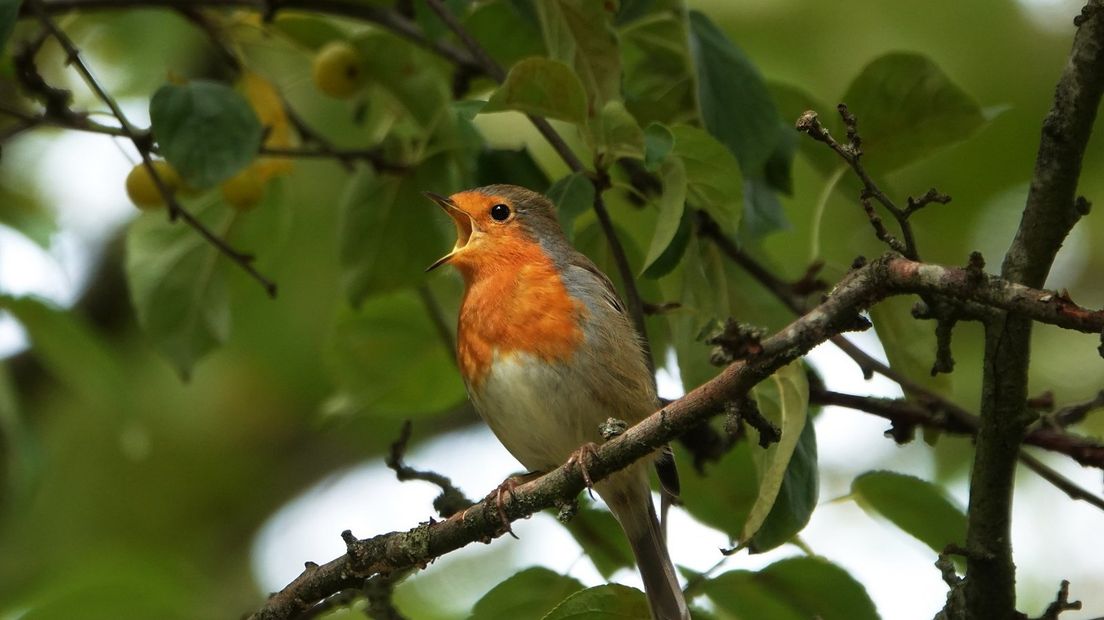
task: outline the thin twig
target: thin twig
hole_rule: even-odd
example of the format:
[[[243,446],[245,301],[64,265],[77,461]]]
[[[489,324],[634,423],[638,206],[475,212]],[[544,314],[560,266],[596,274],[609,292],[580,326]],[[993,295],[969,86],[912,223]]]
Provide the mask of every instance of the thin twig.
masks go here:
[[[800,116],[796,123],[796,128],[816,140],[825,143],[843,159],[852,169],[863,185],[860,200],[878,238],[895,250],[914,260],[919,258],[915,239],[909,219],[914,212],[932,202],[946,202],[950,199],[933,191],[919,201],[909,200],[909,207],[902,209],[878,187],[863,165],[861,159],[862,154],[861,139],[857,129],[857,118],[848,111],[847,105],[840,103],[838,110],[847,130],[848,141],[846,145],[838,142],[820,122],[817,113],[811,110],[807,111]],[[880,204],[892,215],[899,225],[904,241],[899,241],[887,231],[870,203],[871,198]]]
[[[457,350],[453,333],[437,300],[428,286],[423,284],[417,287],[417,292],[436,331],[450,358],[456,363],[455,354]]]
[[[1046,417],[1049,422],[1061,428],[1065,428],[1074,424],[1079,423],[1085,419],[1088,414],[1095,410],[1104,408],[1104,390],[1101,390],[1092,398],[1086,401],[1065,406],[1055,411]]]
[[[770,292],[794,314],[800,316],[806,312],[807,296],[798,294],[791,284],[778,277],[755,259],[733,243],[707,214],[699,211],[699,230],[702,235],[714,242],[724,255],[741,267]],[[858,364],[866,379],[870,379],[874,373],[882,375],[898,383],[911,392],[921,394],[926,398],[942,400],[942,397],[897,372],[863,351],[856,345],[841,335],[829,340]]]
[[[259,283],[271,297],[276,297],[277,285],[260,273],[252,264],[253,257],[234,249],[179,204],[172,191],[161,177],[151,159],[149,146],[148,133],[141,132],[133,127],[114,98],[101,86],[81,56],[79,50],[70,38],[61,30],[44,9],[40,0],[31,0],[27,3],[36,14],[43,25],[59,43],[65,51],[69,62],[75,67],[91,90],[111,111],[120,124],[122,132],[135,146],[142,158],[143,163],[166,203],[171,217],[179,217],[195,230],[206,240],[228,258],[237,264]]]
[[[856,395],[821,389],[810,390],[810,402],[821,405],[842,407],[875,415],[890,421],[895,427],[923,426],[957,434],[976,435],[979,426],[978,417],[972,414],[950,416],[935,403],[922,404],[906,400]],[[1067,454],[1084,465],[1104,468],[1104,445],[1095,444],[1090,440],[1072,435],[1061,436],[1041,429],[1028,434],[1025,443]],[[1025,452],[1021,452],[1020,460],[1030,469],[1074,499],[1085,501],[1104,511],[1104,499],[1083,488]],[[1084,461],[1087,454],[1092,462]],[[1060,437],[1064,443],[1057,443]]]
[[[1028,468],[1063,492],[1072,499],[1084,501],[1104,511],[1104,499],[1090,492],[1028,453],[1021,450],[1019,460]],[[1031,443],[1030,436],[1026,443]]]
[[[1082,609],[1082,601],[1069,601],[1069,588],[1070,584],[1068,580],[1062,580],[1056,598],[1047,608],[1044,612],[1037,620],[1058,620],[1060,614],[1066,611]]]
[[[320,148],[262,147],[258,150],[258,155],[269,157],[303,159],[325,159],[330,158],[345,162],[365,161],[378,170],[400,172],[408,170],[408,166],[390,161],[384,155],[380,148],[355,148],[345,149],[329,147]],[[76,112],[71,116],[58,118],[43,114],[36,115],[23,112],[0,103],[0,114],[12,117],[18,120],[19,133],[39,127],[54,127],[115,137],[129,137],[124,129],[95,122]],[[134,134],[144,143],[149,140],[148,131],[134,130]],[[149,153],[159,153],[156,144],[149,144]],[[12,131],[8,137],[18,132]]]
[[[451,481],[448,477],[438,473],[430,471],[417,470],[405,464],[403,460],[412,432],[412,424],[408,419],[403,425],[399,437],[391,445],[389,454],[385,462],[389,468],[396,472],[396,477],[401,481],[420,480],[432,483],[440,488],[441,492],[433,502],[434,507],[442,517],[447,518],[467,508],[473,504]]]
[[[40,0],[46,13],[57,13],[75,10],[85,11],[159,7],[172,9],[209,7],[214,8],[242,8],[256,11],[266,19],[271,19],[278,10],[303,10],[375,23],[471,72],[478,74],[482,72],[469,53],[448,42],[429,39],[416,22],[393,10],[379,7],[355,0]],[[20,12],[25,13],[29,11],[26,2]]]
[[[399,172],[407,171],[410,167],[389,161],[383,154],[382,150],[377,148],[344,149],[327,147],[314,149],[302,148],[262,147],[257,153],[262,156],[286,158],[311,159],[334,159],[346,166],[356,161],[363,161],[368,163],[378,171]]]

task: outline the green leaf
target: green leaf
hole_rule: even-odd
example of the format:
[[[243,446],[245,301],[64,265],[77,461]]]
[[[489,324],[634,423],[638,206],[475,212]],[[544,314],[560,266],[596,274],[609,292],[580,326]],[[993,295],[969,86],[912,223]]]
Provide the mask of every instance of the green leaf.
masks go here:
[[[610,25],[610,15],[606,10],[605,3],[588,0],[545,0],[537,3],[537,9],[546,46],[551,58],[573,66],[584,89],[589,106],[585,108],[588,117],[600,110],[607,102],[620,98],[621,82],[621,62],[616,35]]]
[[[670,128],[675,141],[673,154],[681,159],[685,167],[689,190],[699,204],[727,230],[735,231],[741,219],[743,208],[741,175],[737,161],[728,149],[703,130],[686,125],[675,125]]]
[[[196,188],[210,187],[232,176],[252,161],[257,154],[263,135],[263,129],[253,109],[242,95],[227,85],[197,79],[184,85],[167,84],[157,90],[150,102],[150,114],[152,130],[163,155],[174,167],[188,184]]]
[[[739,235],[741,241],[755,240],[763,237],[772,232],[786,229],[790,226],[775,190],[771,188],[766,180],[757,178],[745,178],[743,217],[740,222]]]
[[[504,183],[517,185],[528,188],[539,193],[545,193],[549,187],[549,179],[533,158],[528,149],[523,147],[518,149],[482,149],[477,158],[475,179],[478,186]]]
[[[126,274],[132,302],[140,326],[156,348],[170,361],[183,378],[188,378],[194,363],[229,337],[231,322],[225,279],[225,264],[216,248],[181,222],[171,223],[163,213],[145,213],[133,222],[126,236]],[[193,214],[222,238],[237,214],[215,201],[210,201]]]
[[[807,525],[816,506],[819,492],[816,436],[812,418],[807,417],[798,442],[787,468],[774,504],[762,525],[752,538],[748,546],[751,553],[765,552],[789,541]]]
[[[880,57],[868,64],[850,85],[843,99],[858,120],[858,131],[863,140],[864,164],[873,175],[884,174],[914,162],[940,149],[965,139],[987,123],[985,115],[976,101],[950,80],[935,63],[925,56],[913,53],[895,52]]]
[[[952,392],[953,374],[943,373],[933,376],[930,372],[934,363],[936,347],[936,341],[933,323],[914,319],[910,312],[915,299],[904,295],[884,299],[868,311],[878,337],[884,348],[890,367],[938,393],[945,394]]]
[[[808,409],[808,385],[802,362],[797,360],[781,368],[752,390],[761,415],[781,429],[781,439],[765,449],[753,450],[759,479],[757,497],[738,539],[745,545],[759,530],[774,506],[807,419]],[[753,428],[749,431],[757,440],[758,432]]]
[[[644,134],[636,120],[619,100],[613,100],[606,103],[597,118],[591,121],[588,134],[598,158],[600,168],[607,167],[621,157],[640,159],[644,157]]]
[[[0,309],[9,313],[24,327],[30,340],[33,354],[46,369],[63,385],[70,389],[85,402],[118,407],[120,395],[127,393],[124,373],[109,344],[99,337],[87,323],[72,312],[57,307],[36,297],[16,297],[0,294]]]
[[[459,118],[469,121],[472,121],[482,110],[485,106],[487,102],[482,100],[463,100],[452,102],[450,105]]]
[[[453,165],[446,156],[438,156],[403,174],[376,173],[368,167],[360,168],[350,181],[340,204],[341,220],[339,226],[342,281],[347,297],[353,305],[358,305],[368,297],[425,282],[425,268],[452,248],[444,229],[450,226],[448,217],[420,193],[428,190],[447,195],[460,189]]]
[[[616,24],[621,25],[628,24],[638,19],[648,16],[655,9],[656,0],[622,0],[616,18]]]
[[[677,237],[680,229],[685,227],[682,220],[689,220],[684,216],[687,190],[686,171],[681,161],[676,159],[668,162],[663,166],[662,174],[663,192],[659,200],[659,215],[642,270],[645,273],[652,269],[658,259],[664,255]],[[657,277],[671,270],[674,265],[666,264],[664,269],[651,272],[651,277]]]
[[[570,533],[585,551],[601,575],[606,579],[610,579],[617,570],[627,567],[633,567],[635,561],[627,539],[618,523],[611,513],[588,506],[581,506],[578,512],[565,526]]]
[[[26,423],[15,385],[12,380],[7,363],[0,363],[0,432],[5,448],[5,458],[0,459],[0,508],[12,516],[18,508],[30,505],[44,462],[42,451],[38,437]]]
[[[952,543],[961,545],[965,543],[967,520],[965,513],[948,496],[942,488],[930,482],[908,475],[886,471],[873,471],[862,474],[852,482],[852,496],[861,507],[872,514],[882,516],[907,533],[928,546],[936,553],[941,553],[946,546]]]
[[[674,236],[666,248],[647,268],[642,271],[643,276],[650,279],[660,278],[674,271],[679,265],[689,246],[693,231],[693,216],[690,211],[684,209]]]
[[[650,617],[650,613],[646,597],[640,590],[618,584],[607,584],[586,589],[571,595],[543,617],[543,620],[639,620]]]
[[[660,164],[664,162],[674,146],[674,137],[670,130],[661,123],[653,122],[644,130],[644,158],[646,170],[653,172],[657,170]]]
[[[132,542],[98,550],[93,554],[73,559],[36,579],[32,594],[19,607],[19,618],[27,620],[54,620],[72,618],[91,620],[105,620],[113,618],[156,618],[166,620],[178,620],[204,614],[192,596],[179,587],[187,583],[190,589],[196,586],[195,578],[176,560]]]
[[[768,618],[772,620],[807,620],[814,617],[823,620],[875,620],[879,617],[873,603],[862,585],[841,568],[820,557],[795,557],[776,562],[757,572],[740,570],[727,572],[705,582],[703,590],[720,610],[739,618]]]
[[[701,242],[696,235],[690,234],[682,260],[678,267],[660,281],[663,299],[678,299],[682,306],[678,310],[667,314],[684,388],[688,391],[715,377],[720,370],[709,362],[709,347],[701,341],[706,328],[719,318],[731,315],[728,291],[728,280],[723,272],[725,260],[714,245]]]
[[[481,113],[515,110],[529,114],[581,124],[586,122],[586,97],[579,79],[569,66],[557,61],[535,57],[522,60],[512,67],[503,84],[494,92]]]
[[[331,41],[345,39],[347,34],[330,20],[303,13],[284,11],[279,11],[271,22],[272,28],[295,43],[310,51],[316,51]]]
[[[0,223],[16,230],[41,247],[48,248],[53,234],[57,229],[57,225],[53,216],[40,202],[11,188],[0,187]]]
[[[557,215],[565,234],[572,240],[574,236],[574,222],[577,217],[592,208],[595,197],[595,189],[590,180],[582,172],[576,172],[558,180],[548,189],[547,196],[557,207]]]
[[[397,35],[381,30],[369,30],[352,41],[365,64],[365,70],[372,84],[382,87],[407,113],[424,132],[433,129],[448,112],[451,99],[448,82],[445,78],[446,72],[440,59]]]
[[[841,131],[841,125],[835,106],[829,106],[800,87],[791,84],[771,81],[768,86],[777,107],[787,127],[792,128],[797,119],[806,111],[811,110],[817,112],[821,122],[836,138],[846,138]],[[833,151],[824,144],[806,137],[796,140],[797,150],[822,174],[826,176],[832,174],[843,162]]]
[[[699,474],[682,449],[676,451],[680,474],[681,492],[685,509],[698,521],[724,532],[732,539],[736,538],[755,500],[756,494],[756,473],[751,451],[760,449],[746,441],[740,441],[718,461],[706,464],[705,474]]]
[[[703,122],[708,131],[735,154],[745,175],[752,177],[760,176],[768,159],[779,146],[781,121],[765,83],[758,71],[750,61],[707,16],[697,11],[691,11],[689,18],[690,39],[698,85],[698,98]]]
[[[336,320],[328,346],[328,357],[337,380],[344,408],[375,415],[401,417],[429,415],[448,409],[463,401],[466,393],[453,360],[454,353],[443,342],[426,308],[412,291],[403,291],[389,295],[376,297],[364,303],[359,309],[342,311]]]
[[[779,138],[775,148],[768,157],[764,165],[762,179],[773,189],[787,195],[793,195],[792,164],[799,140],[799,134],[789,125],[781,121],[778,128]]]
[[[13,30],[18,17],[20,7],[22,0],[0,0],[0,50],[2,52]]]
[[[545,615],[560,602],[570,595],[583,589],[583,584],[571,577],[562,575],[543,567],[530,567],[514,574],[494,587],[475,604],[468,620],[498,620],[506,618],[539,618]]]
[[[464,26],[474,39],[480,42],[491,57],[503,66],[511,66],[520,59],[531,56],[544,56],[545,52],[540,32],[535,23],[530,21],[513,3],[502,1],[477,4],[464,21]]]
[[[698,116],[692,65],[681,10],[652,14],[648,19],[639,20],[621,31],[621,46],[623,67],[622,90],[626,105],[642,125],[655,121],[669,124],[697,120]]]

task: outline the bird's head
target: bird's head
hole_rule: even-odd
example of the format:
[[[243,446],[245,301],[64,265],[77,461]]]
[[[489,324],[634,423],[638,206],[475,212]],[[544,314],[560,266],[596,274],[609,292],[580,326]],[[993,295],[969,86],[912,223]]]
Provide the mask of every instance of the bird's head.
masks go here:
[[[453,194],[449,198],[425,191],[426,196],[438,204],[451,217],[456,229],[456,242],[452,251],[432,264],[427,271],[446,263],[452,264],[466,276],[522,264],[542,251],[547,252],[565,242],[552,202],[540,194],[518,186],[508,185],[492,185]]]

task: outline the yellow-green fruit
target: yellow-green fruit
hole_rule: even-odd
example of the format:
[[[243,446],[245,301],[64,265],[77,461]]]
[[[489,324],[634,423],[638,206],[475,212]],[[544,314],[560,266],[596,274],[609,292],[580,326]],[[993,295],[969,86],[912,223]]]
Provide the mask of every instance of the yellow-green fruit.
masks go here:
[[[226,203],[232,207],[243,211],[251,209],[258,205],[264,197],[265,188],[264,181],[253,167],[249,167],[223,182],[220,187],[222,196]]]
[[[156,209],[165,205],[163,197],[149,171],[143,163],[139,163],[131,170],[126,179],[125,184],[126,191],[130,199],[139,209],[146,210]],[[182,185],[179,175],[171,165],[161,160],[152,161],[154,168],[168,190],[176,192]]]
[[[342,99],[351,97],[363,86],[366,76],[364,63],[356,48],[346,42],[334,41],[321,48],[314,57],[312,65],[312,75],[315,86],[323,93],[332,97]]]

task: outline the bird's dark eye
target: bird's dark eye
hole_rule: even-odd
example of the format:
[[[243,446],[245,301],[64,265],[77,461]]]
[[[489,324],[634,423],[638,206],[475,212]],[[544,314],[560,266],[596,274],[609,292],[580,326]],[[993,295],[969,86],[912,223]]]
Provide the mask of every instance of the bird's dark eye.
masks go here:
[[[497,221],[502,222],[508,219],[510,215],[510,208],[505,204],[496,204],[490,209],[490,214],[493,219]]]

